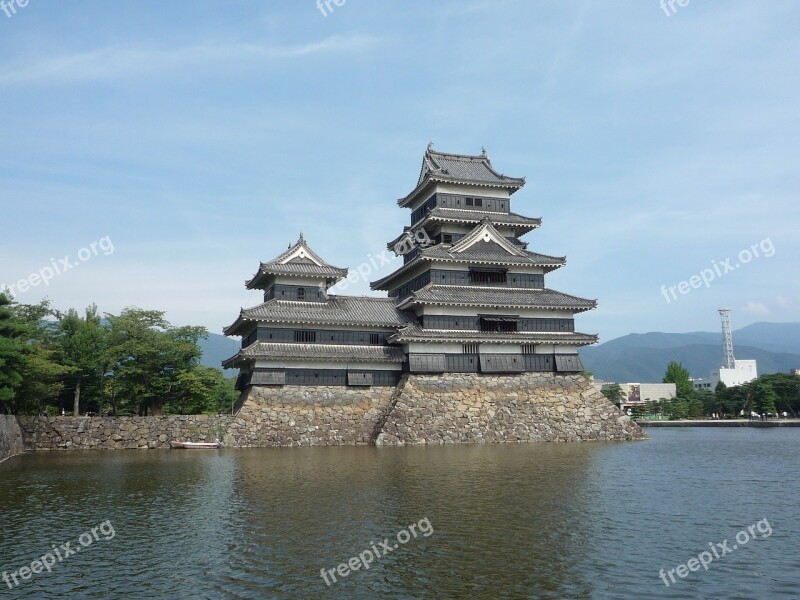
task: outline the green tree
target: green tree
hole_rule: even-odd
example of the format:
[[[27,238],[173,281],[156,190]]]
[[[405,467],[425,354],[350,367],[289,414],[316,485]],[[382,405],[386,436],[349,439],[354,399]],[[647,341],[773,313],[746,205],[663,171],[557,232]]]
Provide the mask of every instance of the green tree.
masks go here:
[[[680,363],[673,361],[669,363],[663,379],[663,383],[674,383],[676,386],[676,396],[689,402],[692,398],[693,392],[693,385],[690,380],[689,373]]]
[[[69,382],[74,391],[73,398],[73,415],[77,417],[80,413],[81,394],[86,387],[90,393],[89,396],[98,402],[98,414],[102,413],[102,379],[109,366],[110,359],[108,351],[108,331],[103,325],[96,306],[92,305],[86,309],[84,317],[80,316],[73,308],[62,314],[58,314],[58,342],[64,366],[69,369]]]
[[[44,300],[36,304],[15,304],[15,311],[20,322],[24,324],[28,352],[23,370],[23,380],[18,393],[19,400],[18,413],[38,414],[46,412],[48,404],[56,403],[64,387],[64,380],[70,370],[61,363],[56,348],[56,328],[52,320],[54,313],[49,300]]]
[[[760,379],[745,384],[749,393],[752,405],[758,414],[777,414],[776,402],[780,401],[779,397],[768,383]]]
[[[619,404],[627,400],[624,395],[622,389],[619,384],[615,383],[608,386],[601,390],[601,393],[614,404]]]
[[[32,345],[26,359],[25,363],[23,380],[19,390],[19,397],[24,403],[24,408],[18,408],[18,415],[24,412],[41,414],[47,412],[47,405],[56,401],[64,388],[64,382],[70,371],[59,362],[57,352],[54,348],[48,345],[39,343]]]
[[[129,413],[161,415],[165,404],[179,403],[184,392],[181,375],[198,367],[201,351],[197,342],[207,334],[204,327],[172,327],[164,317],[164,312],[127,308],[119,316],[107,315],[110,325],[110,354],[112,362],[114,405]]]
[[[722,407],[715,393],[708,389],[693,390],[693,401],[699,408],[700,416],[709,416],[715,413],[722,413]]]
[[[645,406],[648,414],[655,416],[662,414],[662,403],[657,400],[649,400],[645,402]]]
[[[689,402],[684,398],[678,396],[668,401],[666,408],[666,413],[671,420],[683,419],[688,418],[690,411]]]
[[[0,411],[8,413],[17,413],[20,406],[18,391],[22,384],[27,357],[30,351],[26,343],[28,329],[14,311],[14,304],[10,296],[3,291],[0,295]]]
[[[764,375],[759,379],[772,388],[779,398],[775,401],[776,407],[779,412],[786,412],[793,415],[797,415],[800,410],[800,377],[783,373]]]
[[[178,374],[179,390],[176,397],[165,409],[169,412],[184,414],[189,414],[230,412],[233,404],[238,397],[238,392],[234,389],[235,379],[225,378],[220,370],[202,365],[195,368],[182,371]]]

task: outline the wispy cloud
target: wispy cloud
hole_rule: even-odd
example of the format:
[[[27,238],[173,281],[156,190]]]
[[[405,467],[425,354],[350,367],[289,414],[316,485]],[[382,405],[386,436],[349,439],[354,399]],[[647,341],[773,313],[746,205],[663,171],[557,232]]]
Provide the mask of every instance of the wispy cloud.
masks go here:
[[[768,308],[765,304],[756,302],[748,301],[743,311],[750,315],[759,317],[763,316],[767,316],[770,312]]]
[[[333,36],[317,41],[296,45],[273,46],[248,43],[207,43],[170,49],[116,45],[85,52],[54,56],[25,63],[20,62],[0,70],[0,85],[5,85],[92,82],[148,73],[167,72],[212,64],[248,61],[260,64],[324,54],[358,51],[372,46],[378,41],[374,37],[362,35]]]

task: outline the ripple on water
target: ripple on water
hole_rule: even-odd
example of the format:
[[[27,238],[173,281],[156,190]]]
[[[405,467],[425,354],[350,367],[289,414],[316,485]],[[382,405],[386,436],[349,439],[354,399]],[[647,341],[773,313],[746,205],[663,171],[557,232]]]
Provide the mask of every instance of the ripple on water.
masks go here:
[[[792,431],[692,430],[653,430],[651,441],[625,444],[559,444],[412,448],[333,448],[229,450],[209,452],[80,452],[25,455],[0,464],[2,524],[0,531],[0,570],[15,570],[47,551],[53,544],[71,540],[108,518],[117,532],[113,539],[100,540],[13,591],[16,597],[160,598],[622,598],[795,597],[800,579],[796,554],[797,434]],[[754,541],[667,588],[659,578],[659,570],[673,568],[766,516],[774,529],[772,537]],[[433,535],[418,537],[327,589],[319,569],[332,568],[426,517],[433,527]]]

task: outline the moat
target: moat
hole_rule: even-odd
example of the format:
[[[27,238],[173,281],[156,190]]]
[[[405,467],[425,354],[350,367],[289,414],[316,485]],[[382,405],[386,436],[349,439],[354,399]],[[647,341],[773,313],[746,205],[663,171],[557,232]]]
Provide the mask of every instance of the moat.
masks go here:
[[[212,451],[89,451],[30,453],[0,463],[0,571],[14,572],[68,540],[81,551],[10,589],[3,583],[3,597],[18,598],[596,598],[794,598],[800,582],[795,546],[800,530],[797,517],[799,432],[795,429],[684,429],[650,429],[645,442],[417,447],[266,448]],[[667,587],[658,571],[672,569],[716,543],[734,539],[738,531],[766,518],[772,531]],[[426,518],[431,533],[412,537],[403,545],[327,586],[319,571],[333,568]],[[106,520],[113,524],[114,537],[100,536],[85,548],[76,541]]]

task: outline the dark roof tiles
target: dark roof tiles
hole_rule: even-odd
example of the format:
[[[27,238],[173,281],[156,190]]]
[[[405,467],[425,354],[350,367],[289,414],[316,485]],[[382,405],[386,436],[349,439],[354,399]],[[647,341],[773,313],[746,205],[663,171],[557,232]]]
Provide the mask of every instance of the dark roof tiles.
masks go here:
[[[308,245],[302,235],[297,242],[276,258],[266,262],[261,262],[258,271],[251,279],[246,282],[246,288],[251,289],[258,288],[266,282],[269,275],[303,276],[318,277],[325,280],[338,280],[348,275],[348,270],[331,265],[318,256]]]
[[[401,363],[406,360],[402,347],[388,346],[370,346],[348,345],[279,343],[255,342],[242,350],[235,356],[225,362],[230,364],[237,359],[255,360],[260,359],[285,360],[295,360],[299,361],[322,358],[334,362],[346,362],[350,361],[369,362]]]
[[[525,185],[525,178],[510,177],[496,171],[485,153],[477,156],[446,153],[434,151],[429,147],[424,156],[417,185],[413,191],[404,198],[397,201],[400,206],[407,206],[430,181],[502,188],[508,189],[511,193]]]
[[[413,304],[432,304],[478,306],[489,306],[531,308],[564,308],[579,312],[596,308],[596,300],[585,299],[549,289],[538,289],[473,286],[456,286],[429,284],[400,302],[399,307],[404,308]]]
[[[390,341],[394,343],[438,341],[452,341],[462,343],[473,343],[488,342],[521,344],[546,343],[572,345],[587,345],[596,343],[598,339],[596,335],[573,332],[488,332],[465,330],[451,330],[427,329],[415,324],[400,329],[397,333],[389,337]]]
[[[397,300],[393,298],[384,298],[341,296],[331,296],[324,302],[285,301],[273,299],[252,308],[242,309],[239,317],[235,323],[225,329],[226,335],[237,335],[241,325],[247,321],[282,323],[293,323],[317,325],[341,325],[395,327],[404,325],[415,321],[414,315],[397,309]]]

